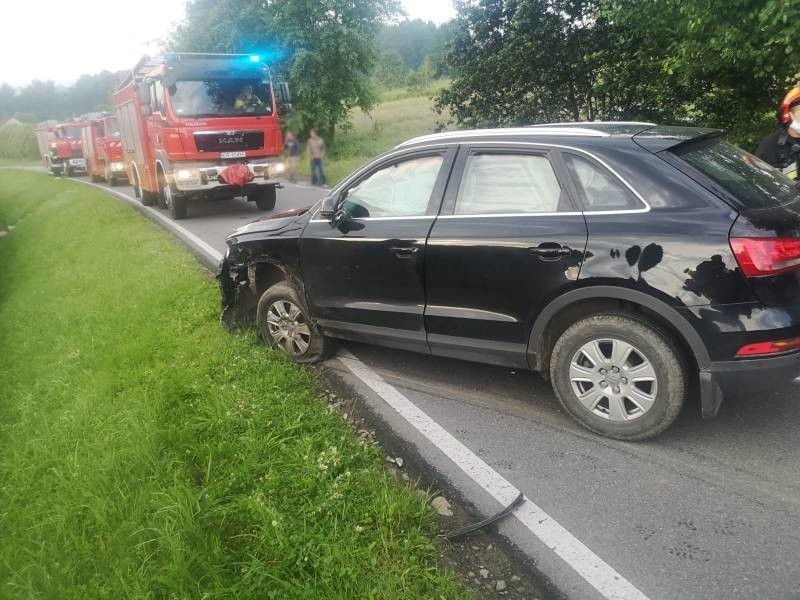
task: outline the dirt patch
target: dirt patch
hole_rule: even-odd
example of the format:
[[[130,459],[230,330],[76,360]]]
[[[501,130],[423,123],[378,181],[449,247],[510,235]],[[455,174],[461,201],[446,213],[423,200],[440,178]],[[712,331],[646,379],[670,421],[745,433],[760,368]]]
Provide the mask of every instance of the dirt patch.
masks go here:
[[[495,524],[451,542],[443,536],[448,532],[477,522],[490,515],[482,514],[443,477],[427,465],[420,455],[391,429],[336,372],[323,366],[316,368],[331,409],[340,412],[363,442],[379,446],[387,457],[386,468],[398,482],[433,500],[438,497],[445,498],[452,516],[437,516],[441,535],[438,541],[440,568],[453,572],[466,587],[472,590],[477,598],[499,598],[561,600],[566,599],[544,575],[537,570],[535,564],[506,538],[498,533]]]

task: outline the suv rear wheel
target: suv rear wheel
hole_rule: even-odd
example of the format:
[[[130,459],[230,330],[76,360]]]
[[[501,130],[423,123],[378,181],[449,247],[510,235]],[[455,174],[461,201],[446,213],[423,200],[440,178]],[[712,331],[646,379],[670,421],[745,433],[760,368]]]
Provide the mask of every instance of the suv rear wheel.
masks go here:
[[[653,437],[667,429],[680,412],[687,395],[686,367],[681,352],[667,335],[640,319],[624,314],[602,314],[586,318],[569,327],[557,341],[552,353],[550,374],[555,392],[565,410],[588,429],[606,436],[623,440],[640,440]]]
[[[308,316],[308,312],[295,289],[285,281],[268,288],[260,298],[257,310],[257,325],[261,337],[268,345],[284,352],[294,361],[300,363],[314,363],[325,359],[330,353],[332,342],[322,334]]]

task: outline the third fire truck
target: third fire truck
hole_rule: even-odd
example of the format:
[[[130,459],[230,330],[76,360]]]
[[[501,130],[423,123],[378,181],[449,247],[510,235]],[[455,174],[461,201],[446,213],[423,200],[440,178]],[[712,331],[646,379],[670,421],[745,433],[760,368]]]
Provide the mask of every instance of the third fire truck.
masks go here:
[[[121,136],[116,116],[106,113],[93,113],[82,116],[83,124],[81,130],[81,134],[84,157],[86,160],[88,173],[92,181],[97,182],[103,180],[114,186],[124,182],[128,183],[127,166],[123,156]]]
[[[278,112],[291,110],[287,84],[274,85],[268,67],[256,55],[168,54],[160,57],[143,57],[121,84],[114,96],[114,105],[122,134],[123,152],[137,197],[146,205],[158,204],[169,211],[174,219],[186,218],[188,203],[199,198],[229,198],[245,196],[262,210],[273,210],[284,167],[280,160],[282,141]]]
[[[53,121],[45,121],[36,126],[35,131],[41,157],[50,174],[71,176],[77,173],[84,173],[86,169],[86,162],[83,156],[81,133],[82,121],[76,120],[60,123]]]

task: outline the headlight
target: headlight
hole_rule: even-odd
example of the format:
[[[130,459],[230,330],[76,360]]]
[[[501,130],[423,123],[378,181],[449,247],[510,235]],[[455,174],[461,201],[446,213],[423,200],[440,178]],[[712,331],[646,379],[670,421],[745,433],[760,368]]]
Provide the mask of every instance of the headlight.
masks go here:
[[[125,163],[121,162],[112,162],[111,167],[112,171],[123,171],[127,168],[126,167]]]
[[[199,172],[195,170],[185,169],[181,169],[176,172],[176,177],[180,180],[184,180],[199,179]]]
[[[282,163],[275,163],[269,165],[269,177],[272,178],[282,175],[285,171],[285,165]]]
[[[201,178],[199,170],[195,169],[180,169],[175,172],[175,178],[177,183],[187,185],[201,185]]]

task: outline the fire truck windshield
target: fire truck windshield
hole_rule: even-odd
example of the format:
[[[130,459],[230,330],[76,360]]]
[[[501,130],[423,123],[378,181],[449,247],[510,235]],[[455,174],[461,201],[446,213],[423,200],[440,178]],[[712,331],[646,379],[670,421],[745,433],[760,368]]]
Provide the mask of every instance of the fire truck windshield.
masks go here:
[[[55,135],[57,139],[80,139],[81,135],[80,128],[76,127],[64,127],[63,129],[59,129],[55,131]]]
[[[118,137],[121,135],[117,119],[115,118],[111,118],[106,121],[106,133],[107,137]]]
[[[173,110],[176,117],[197,117],[236,116],[244,114],[272,115],[272,100],[269,82],[264,80],[245,78],[226,78],[210,80],[179,80],[168,88]]]

